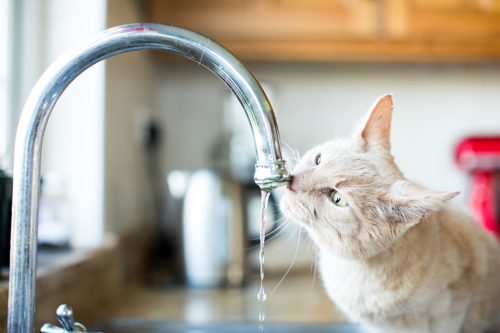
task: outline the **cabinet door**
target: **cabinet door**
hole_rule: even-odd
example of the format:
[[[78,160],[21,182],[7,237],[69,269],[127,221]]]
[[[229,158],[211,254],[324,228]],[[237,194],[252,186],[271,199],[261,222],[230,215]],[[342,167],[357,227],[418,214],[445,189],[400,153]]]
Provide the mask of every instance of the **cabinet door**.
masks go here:
[[[462,59],[472,58],[498,60],[500,52],[500,1],[496,0],[386,0],[386,18],[384,28],[387,39],[394,41],[401,41],[418,45],[431,56],[444,57],[441,59],[464,58]]]
[[[305,53],[313,54],[316,47],[336,41],[360,41],[372,39],[378,34],[376,17],[377,3],[373,0],[148,0],[148,17],[154,22],[180,26],[202,33],[224,45],[237,54],[245,58],[277,59],[294,57],[291,53],[297,53],[297,59],[302,59]]]
[[[148,20],[159,23],[170,24],[188,28],[206,35],[225,46],[237,56],[246,60],[319,60],[378,61],[500,61],[500,0],[145,0],[148,7]]]

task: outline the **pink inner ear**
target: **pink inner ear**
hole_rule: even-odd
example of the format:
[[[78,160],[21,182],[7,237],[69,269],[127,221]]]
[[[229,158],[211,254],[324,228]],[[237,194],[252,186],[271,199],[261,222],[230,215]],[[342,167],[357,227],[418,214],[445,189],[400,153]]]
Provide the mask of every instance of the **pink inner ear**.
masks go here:
[[[369,143],[378,143],[384,145],[389,148],[390,144],[390,135],[391,119],[393,107],[392,96],[390,95],[386,95],[379,100],[373,109],[369,118],[362,133],[362,137]]]

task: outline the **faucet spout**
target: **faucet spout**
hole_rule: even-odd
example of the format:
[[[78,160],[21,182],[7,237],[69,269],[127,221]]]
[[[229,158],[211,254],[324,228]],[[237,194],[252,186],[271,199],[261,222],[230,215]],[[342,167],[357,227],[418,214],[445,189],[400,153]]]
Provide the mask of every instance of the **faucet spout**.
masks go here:
[[[79,75],[88,68],[98,62],[114,55],[135,50],[152,49],[176,53],[201,64],[219,77],[237,97],[244,109],[253,132],[257,157],[255,181],[263,190],[271,190],[276,187],[286,184],[289,178],[281,152],[279,134],[273,110],[263,90],[251,72],[235,57],[223,47],[207,38],[191,31],[176,27],[157,24],[136,24],[117,27],[104,31],[85,43],[68,51],[55,61],[43,74],[33,89],[23,109],[17,130],[14,154],[13,183],[12,231],[9,290],[8,333],[34,333],[36,251],[37,249],[38,200],[40,173],[42,140],[47,122],[54,105],[68,85]]]

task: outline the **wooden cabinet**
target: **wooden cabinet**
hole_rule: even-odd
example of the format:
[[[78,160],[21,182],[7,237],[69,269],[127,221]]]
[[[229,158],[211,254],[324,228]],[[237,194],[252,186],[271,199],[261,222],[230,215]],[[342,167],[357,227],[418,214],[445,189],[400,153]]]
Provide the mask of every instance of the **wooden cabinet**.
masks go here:
[[[404,57],[427,60],[463,60],[496,61],[500,60],[500,0],[386,0],[384,36],[386,40],[409,48],[400,51]]]
[[[204,34],[225,46],[239,57],[246,60],[297,60],[396,61],[500,61],[500,0],[145,0],[147,7],[147,21],[182,26]]]

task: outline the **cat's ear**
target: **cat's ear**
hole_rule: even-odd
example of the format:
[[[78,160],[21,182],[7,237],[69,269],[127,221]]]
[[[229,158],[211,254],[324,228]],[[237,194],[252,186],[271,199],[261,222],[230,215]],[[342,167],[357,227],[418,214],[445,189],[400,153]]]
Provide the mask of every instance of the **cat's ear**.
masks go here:
[[[426,189],[416,184],[406,180],[400,180],[395,183],[386,197],[386,201],[387,207],[386,211],[390,215],[389,219],[398,223],[404,223],[409,225],[413,225],[417,223],[427,216],[431,212],[440,210],[447,202],[460,193],[458,192],[441,192]]]
[[[379,99],[373,108],[361,134],[364,141],[370,145],[377,144],[382,146],[389,150],[390,150],[390,136],[391,120],[393,107],[392,96],[390,95],[385,95]]]

